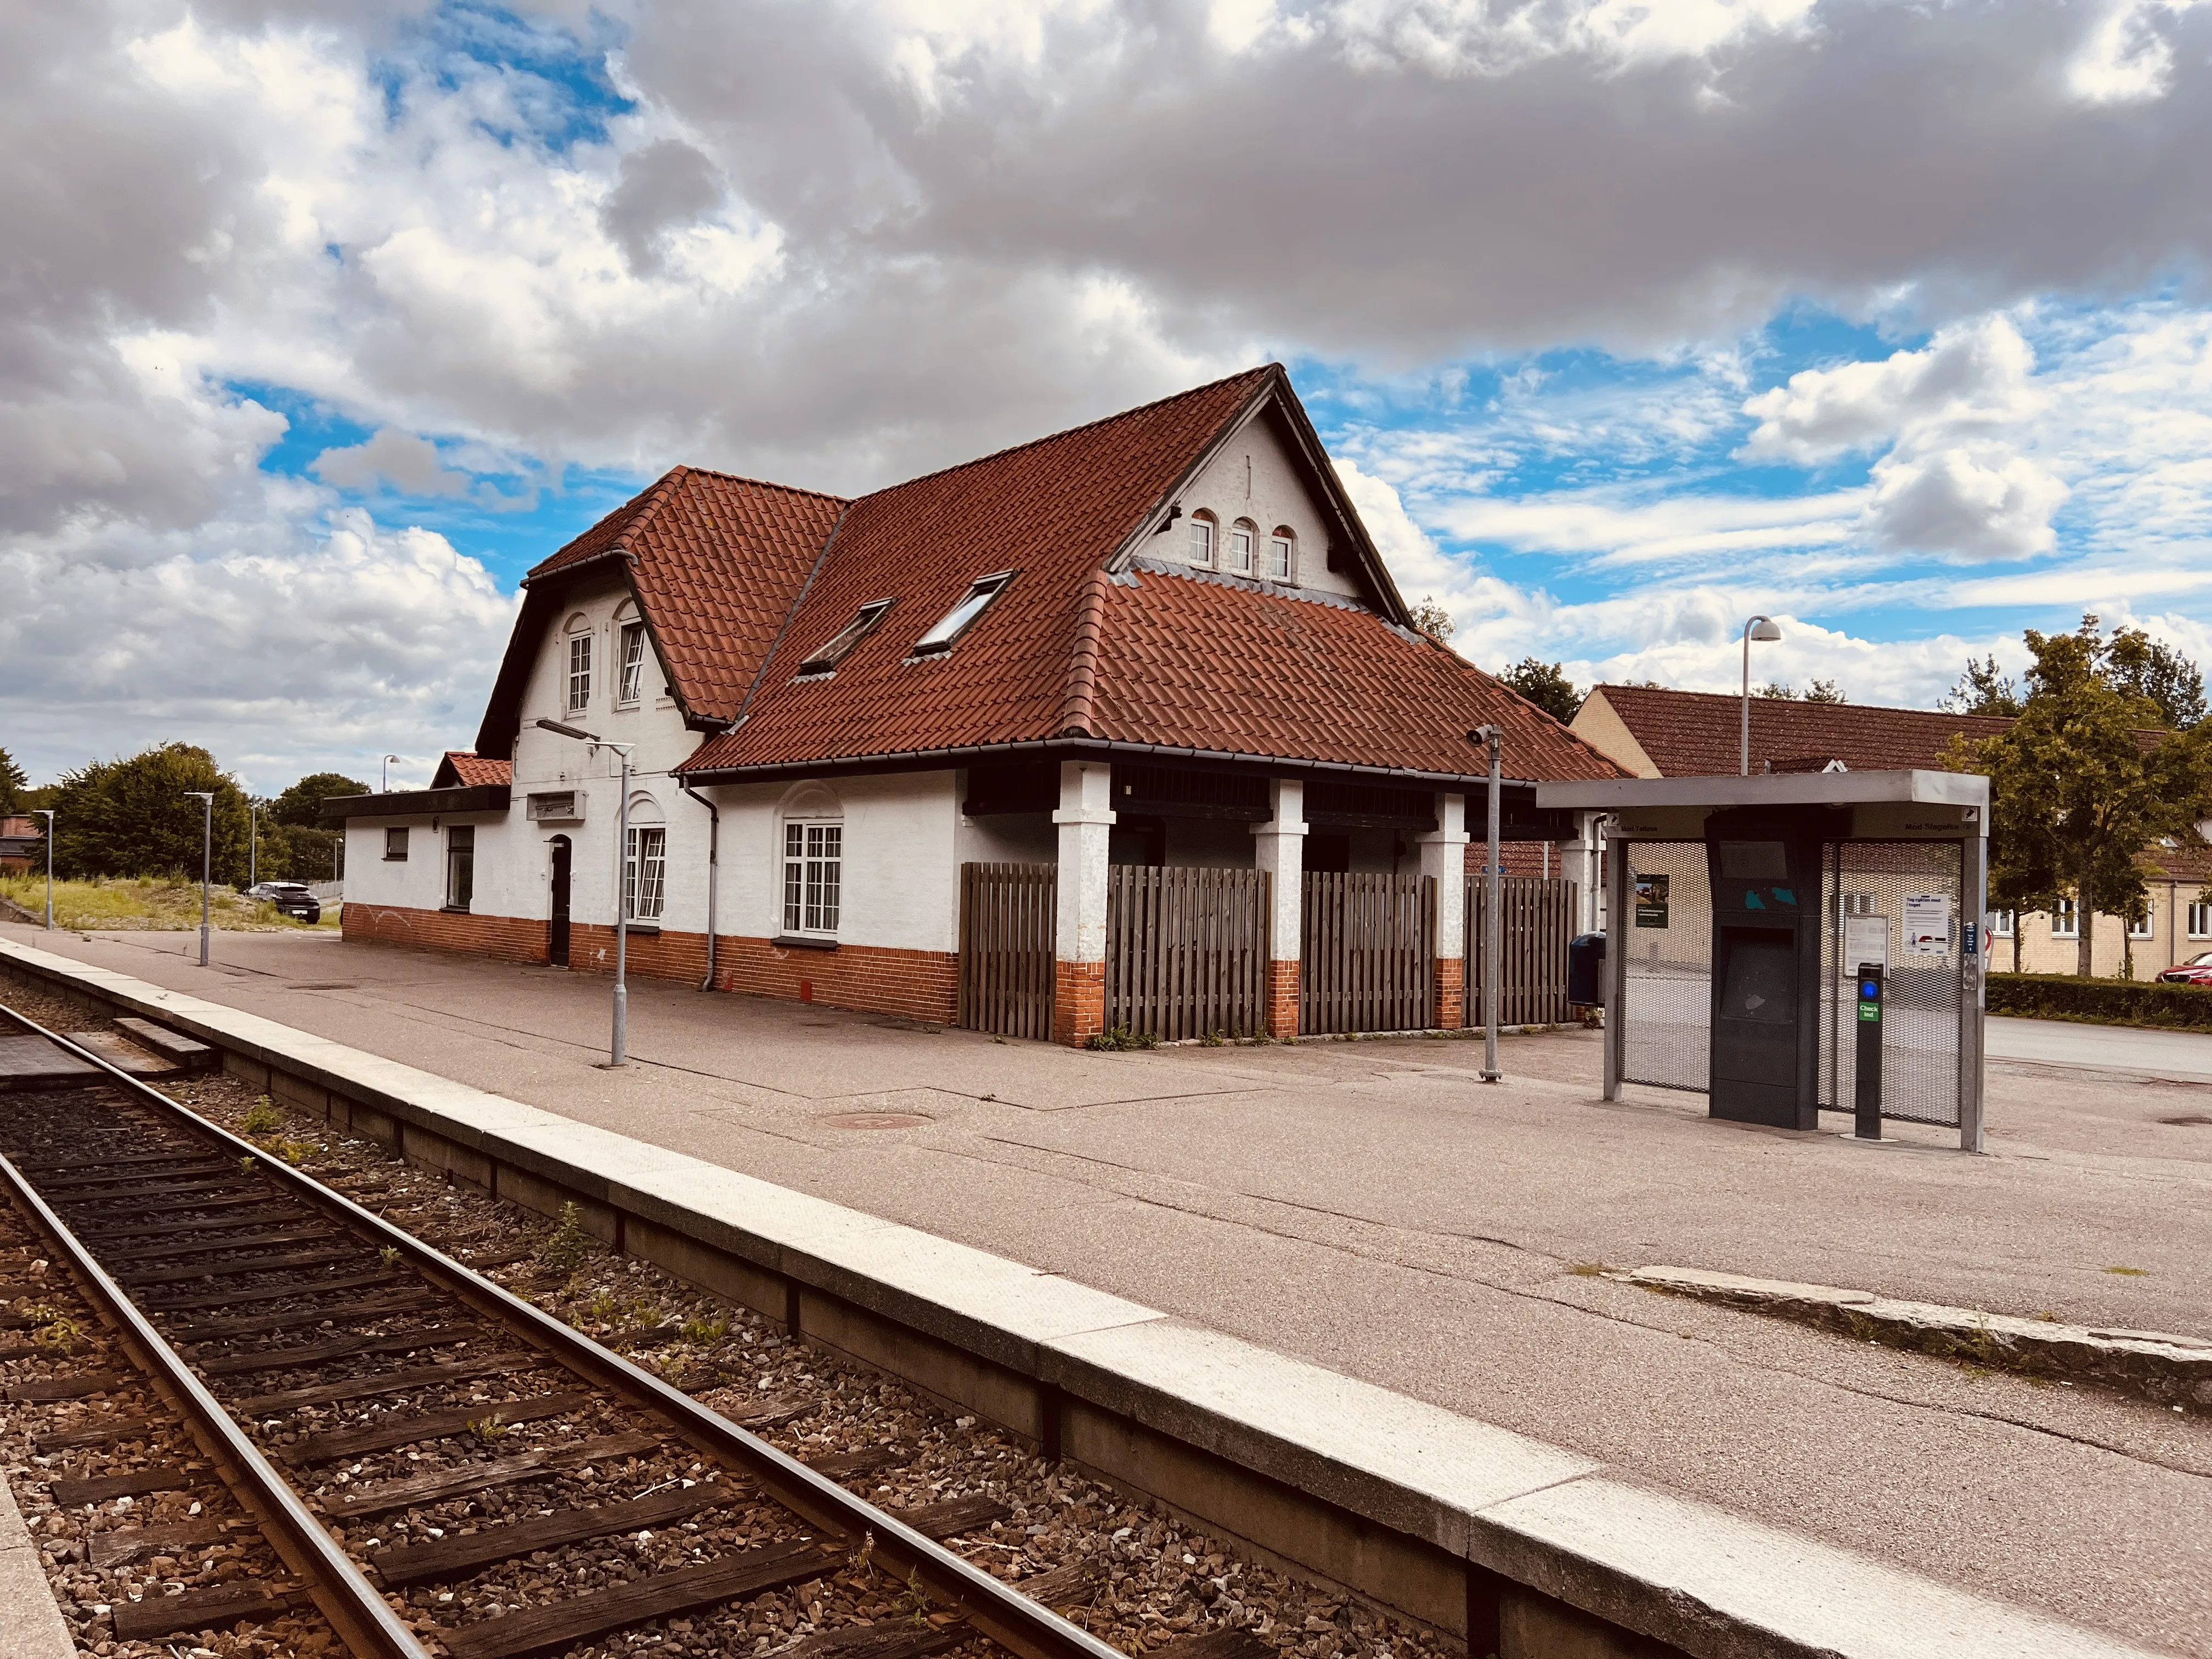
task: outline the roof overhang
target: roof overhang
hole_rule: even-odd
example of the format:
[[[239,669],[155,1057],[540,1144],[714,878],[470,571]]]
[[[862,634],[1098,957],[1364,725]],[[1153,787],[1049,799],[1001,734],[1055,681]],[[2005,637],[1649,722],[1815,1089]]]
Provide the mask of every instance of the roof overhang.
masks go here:
[[[1990,781],[1982,775],[1920,769],[1887,771],[1642,778],[1540,783],[1535,787],[1539,806],[1616,811],[1652,808],[1693,808],[1719,810],[1743,807],[1823,806],[1887,803],[1987,809]]]
[[[326,819],[402,817],[507,811],[512,798],[511,785],[484,785],[470,787],[376,793],[359,796],[328,798],[322,803],[321,816]]]

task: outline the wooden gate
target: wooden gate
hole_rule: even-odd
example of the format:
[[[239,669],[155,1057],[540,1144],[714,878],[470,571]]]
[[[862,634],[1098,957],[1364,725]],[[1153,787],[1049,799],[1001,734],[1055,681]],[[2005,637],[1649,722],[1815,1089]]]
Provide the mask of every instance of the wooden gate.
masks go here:
[[[1307,872],[1303,878],[1300,1030],[1308,1034],[1423,1030],[1431,1023],[1435,884],[1431,878],[1417,875]]]
[[[1498,1019],[1501,1025],[1563,1024],[1574,1017],[1567,998],[1568,949],[1577,915],[1577,883],[1560,878],[1500,877],[1500,951],[1504,959],[1498,989]],[[1470,1027],[1482,1024],[1480,988],[1487,969],[1485,945],[1486,891],[1480,875],[1467,878],[1467,946],[1469,968],[1465,1022]]]
[[[1268,875],[1255,870],[1116,866],[1109,869],[1106,1018],[1108,1025],[1172,1041],[1218,1034],[1239,1037],[1265,1031]]]
[[[1012,1036],[1050,1040],[1053,1023],[1056,917],[1056,866],[968,862],[962,866],[957,1024],[963,1027]]]

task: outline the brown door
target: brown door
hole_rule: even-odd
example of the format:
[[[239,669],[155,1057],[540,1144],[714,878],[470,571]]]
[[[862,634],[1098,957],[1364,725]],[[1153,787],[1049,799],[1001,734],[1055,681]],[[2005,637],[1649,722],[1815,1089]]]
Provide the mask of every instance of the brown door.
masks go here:
[[[569,836],[560,836],[551,838],[552,860],[551,890],[549,933],[549,961],[551,965],[564,967],[568,966],[570,948],[570,879],[572,845]]]

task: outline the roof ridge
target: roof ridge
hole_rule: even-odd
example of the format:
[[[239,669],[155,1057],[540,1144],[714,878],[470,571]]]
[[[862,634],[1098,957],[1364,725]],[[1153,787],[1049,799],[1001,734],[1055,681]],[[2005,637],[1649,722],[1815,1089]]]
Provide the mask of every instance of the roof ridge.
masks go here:
[[[675,469],[723,481],[747,484],[790,494],[806,495],[848,506],[855,498],[843,496],[833,493],[717,469],[684,464]]]
[[[1847,702],[1813,703],[1801,698],[1764,697],[1754,694],[1753,702],[1867,712],[1907,714],[1931,718],[2012,721],[2018,716],[1974,714]],[[1706,698],[1740,705],[1741,693],[1711,693],[1670,687],[1601,682],[1591,686],[1592,694],[1599,690],[1657,693],[1670,696]]]
[[[854,499],[856,502],[1000,459],[1219,389],[1238,380],[1286,372],[1279,362],[1273,362],[1186,390],[976,457],[890,483]]]
[[[1104,630],[1110,575],[1103,565],[1093,568],[1077,606],[1072,652],[1056,731],[1057,734],[1094,736],[1098,659]]]

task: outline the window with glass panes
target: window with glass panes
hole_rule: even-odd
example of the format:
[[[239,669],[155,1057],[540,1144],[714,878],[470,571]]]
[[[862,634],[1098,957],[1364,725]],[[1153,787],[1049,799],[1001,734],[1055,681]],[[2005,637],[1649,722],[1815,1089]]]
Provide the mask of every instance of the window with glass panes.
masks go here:
[[[2187,929],[2189,937],[2192,939],[2212,938],[2212,902],[2198,902],[2191,903],[2187,909]]]
[[[620,641],[621,658],[617,702],[635,704],[641,698],[646,642],[645,629],[641,623],[633,623],[623,626]]]
[[[629,829],[624,872],[624,905],[628,919],[657,921],[663,914],[665,884],[665,829],[659,826],[633,826]]]
[[[1271,538],[1270,544],[1268,575],[1273,580],[1287,581],[1291,578],[1294,546],[1293,539],[1288,532],[1279,529]]]
[[[446,908],[466,911],[472,902],[474,836],[473,825],[452,826],[447,831]]]
[[[1257,535],[1256,528],[1249,523],[1240,522],[1232,526],[1229,534],[1227,568],[1237,574],[1251,574],[1255,572]]]
[[[2069,898],[2063,898],[2056,901],[2051,915],[2051,932],[2054,938],[2076,938],[2075,902]]]
[[[790,933],[824,933],[836,932],[839,925],[842,882],[842,824],[793,822],[785,826],[784,889],[784,930]]]
[[[1187,556],[1190,563],[1211,568],[1214,562],[1216,525],[1210,516],[1200,514],[1194,516],[1189,522]]]
[[[2148,939],[2154,937],[2154,909],[2147,905],[2143,915],[2139,919],[2130,921],[2127,930],[2128,937],[2133,939]]]
[[[2014,936],[2015,927],[2015,912],[2010,909],[1995,911],[1992,920],[1992,932],[1994,936],[2001,938],[2010,938]]]
[[[588,631],[570,635],[569,641],[567,696],[567,709],[573,714],[587,708],[590,696],[592,665],[592,635]]]

